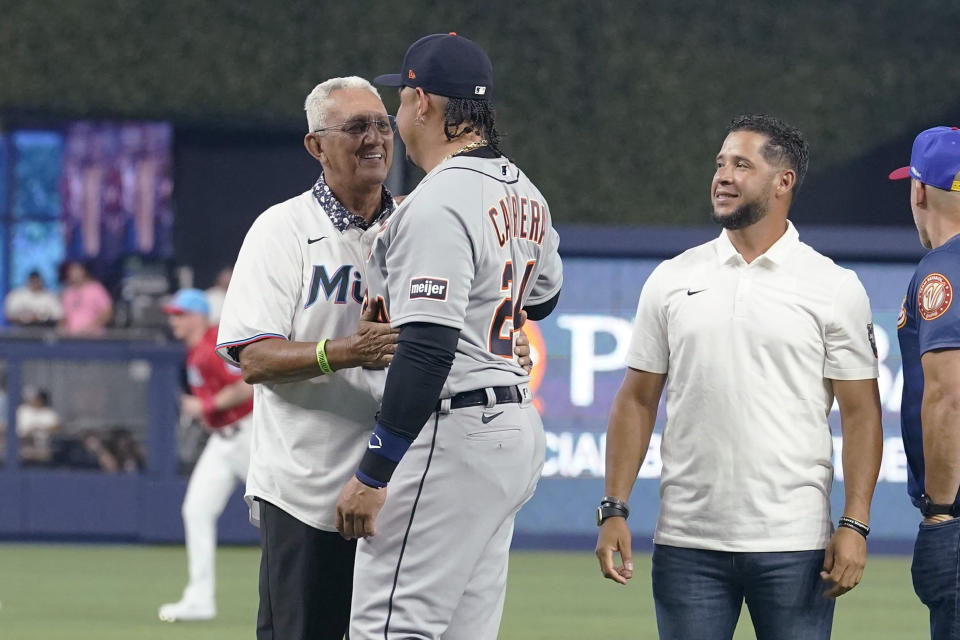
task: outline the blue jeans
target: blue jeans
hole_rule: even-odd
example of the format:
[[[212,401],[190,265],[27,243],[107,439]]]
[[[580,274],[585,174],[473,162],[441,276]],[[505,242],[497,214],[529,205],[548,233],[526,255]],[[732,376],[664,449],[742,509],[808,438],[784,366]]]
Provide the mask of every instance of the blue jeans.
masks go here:
[[[960,519],[953,519],[942,523],[932,524],[920,524],[915,546],[911,570],[915,592],[930,611],[930,632],[932,640],[960,639],[960,614],[958,610],[958,599],[960,592],[958,585],[958,574],[960,570]]]
[[[758,640],[821,640],[830,638],[835,600],[824,597],[827,586],[819,576],[824,557],[824,551],[740,553],[655,545],[652,574],[653,592],[660,640],[731,640],[743,603],[747,604]]]

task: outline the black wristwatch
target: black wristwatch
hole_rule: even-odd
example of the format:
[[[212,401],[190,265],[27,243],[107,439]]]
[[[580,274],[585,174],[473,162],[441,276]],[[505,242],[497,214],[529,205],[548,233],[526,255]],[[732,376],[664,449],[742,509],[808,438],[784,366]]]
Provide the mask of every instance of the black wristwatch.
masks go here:
[[[601,501],[596,513],[597,521],[597,526],[601,526],[605,520],[611,517],[623,517],[625,520],[629,515],[629,509],[624,502],[615,497],[605,496]]]
[[[924,517],[930,517],[936,515],[948,515],[956,517],[959,513],[956,503],[948,504],[942,504],[934,503],[926,493],[923,493],[920,498],[921,503],[920,510]]]

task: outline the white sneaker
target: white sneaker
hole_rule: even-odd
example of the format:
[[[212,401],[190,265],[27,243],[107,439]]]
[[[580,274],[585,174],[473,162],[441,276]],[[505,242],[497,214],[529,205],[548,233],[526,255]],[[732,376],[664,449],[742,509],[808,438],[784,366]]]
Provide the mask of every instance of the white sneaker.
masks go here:
[[[185,600],[181,601],[162,605],[159,609],[158,614],[160,620],[167,622],[192,621],[201,621],[214,619],[216,615],[216,609],[213,603],[209,603]]]

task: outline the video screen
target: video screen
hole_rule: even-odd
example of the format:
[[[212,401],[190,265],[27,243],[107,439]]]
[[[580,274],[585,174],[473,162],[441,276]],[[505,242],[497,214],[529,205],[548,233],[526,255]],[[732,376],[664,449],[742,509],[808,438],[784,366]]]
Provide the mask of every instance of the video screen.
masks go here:
[[[31,271],[39,271],[50,288],[57,288],[59,266],[66,258],[87,261],[96,274],[105,274],[130,255],[162,260],[172,258],[173,200],[173,127],[167,122],[111,122],[77,121],[44,128],[9,129],[0,138],[0,256],[10,256],[0,264],[9,265],[0,281],[0,294],[23,284]]]

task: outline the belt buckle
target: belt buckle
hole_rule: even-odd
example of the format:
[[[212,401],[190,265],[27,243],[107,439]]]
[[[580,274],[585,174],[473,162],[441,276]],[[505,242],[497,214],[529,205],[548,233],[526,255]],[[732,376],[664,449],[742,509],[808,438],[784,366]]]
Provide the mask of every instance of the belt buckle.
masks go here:
[[[441,398],[438,403],[437,413],[444,415],[451,413],[452,398]]]
[[[517,385],[506,386],[501,388],[504,390],[504,395],[501,401],[503,403],[521,403],[523,399],[523,395]]]

